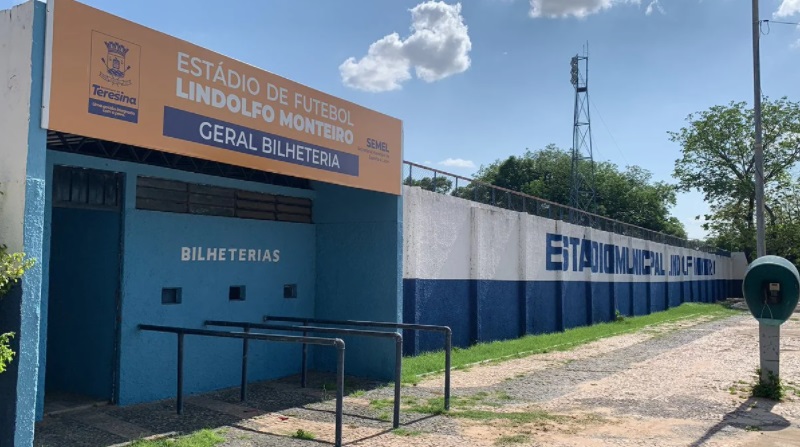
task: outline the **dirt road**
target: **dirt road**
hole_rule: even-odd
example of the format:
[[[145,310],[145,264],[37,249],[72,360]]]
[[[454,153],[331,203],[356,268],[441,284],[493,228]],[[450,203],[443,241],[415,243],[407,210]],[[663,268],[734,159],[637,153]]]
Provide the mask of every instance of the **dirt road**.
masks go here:
[[[453,407],[449,415],[428,415],[441,401],[441,377],[432,377],[415,386],[404,387],[402,430],[390,431],[391,390],[382,388],[353,393],[345,400],[345,442],[357,446],[551,446],[555,447],[634,446],[800,446],[800,336],[800,320],[794,318],[782,328],[782,376],[790,388],[784,403],[748,398],[758,364],[757,324],[748,314],[717,321],[687,320],[595,342],[567,352],[556,352],[468,368],[453,374]],[[238,390],[229,390],[190,399],[184,418],[173,415],[172,401],[127,408],[109,407],[48,418],[37,431],[37,445],[114,445],[137,433],[147,435],[206,427],[224,427],[225,447],[326,445],[333,440],[332,403],[329,386],[324,392],[320,381],[314,389],[301,390],[281,382],[253,386],[247,408],[237,404]],[[69,440],[82,427],[94,434],[77,443]],[[317,442],[290,438],[299,430],[315,435]],[[93,419],[102,421],[103,427],[91,424]],[[116,430],[113,421],[121,422]]]

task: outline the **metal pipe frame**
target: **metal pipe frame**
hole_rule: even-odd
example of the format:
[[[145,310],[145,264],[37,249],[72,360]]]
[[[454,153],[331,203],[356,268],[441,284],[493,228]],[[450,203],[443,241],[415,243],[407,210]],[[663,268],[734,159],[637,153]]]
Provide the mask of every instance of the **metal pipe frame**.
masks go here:
[[[383,338],[390,338],[395,340],[394,404],[393,428],[399,428],[400,422],[401,385],[402,375],[402,357],[403,339],[402,335],[396,332],[385,332],[355,329],[329,328],[309,326],[305,323],[301,326],[275,325],[259,323],[207,320],[204,325],[209,326],[231,327],[242,328],[246,333],[253,329],[284,331],[306,332],[322,333]],[[306,387],[307,349],[307,344],[303,344],[301,368],[302,368],[301,381],[301,386]],[[243,373],[242,389],[246,391],[246,377]]]
[[[413,330],[433,332],[442,332],[445,336],[444,348],[445,352],[444,407],[445,411],[450,409],[451,383],[451,371],[452,329],[446,326],[429,325],[402,323],[370,321],[350,320],[341,320],[280,316],[266,315],[262,318],[265,323],[269,321],[287,322],[322,324],[364,327]]]
[[[335,447],[342,447],[342,432],[344,381],[345,344],[343,340],[336,338],[306,337],[284,335],[262,334],[255,334],[247,332],[228,332],[203,329],[186,328],[167,326],[140,324],[139,330],[178,334],[178,355],[177,414],[182,415],[183,411],[184,339],[185,335],[191,335],[249,340],[257,340],[271,342],[281,342],[302,343],[335,347],[337,351],[337,382],[335,428]],[[243,367],[246,362],[246,351],[243,347]],[[242,372],[246,379],[246,367]],[[242,395],[247,394],[244,389]]]

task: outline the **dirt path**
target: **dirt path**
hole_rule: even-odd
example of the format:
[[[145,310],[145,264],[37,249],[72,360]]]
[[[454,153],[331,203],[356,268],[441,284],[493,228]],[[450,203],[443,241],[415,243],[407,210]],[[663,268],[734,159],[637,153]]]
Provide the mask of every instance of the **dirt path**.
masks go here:
[[[473,367],[453,374],[453,407],[449,416],[424,414],[441,401],[441,377],[430,377],[416,386],[403,387],[402,430],[390,431],[391,391],[385,387],[351,394],[345,401],[345,442],[357,446],[542,446],[744,446],[800,446],[800,387],[792,390],[784,403],[747,398],[758,363],[757,323],[747,315],[718,321],[686,320],[596,342],[565,352],[557,352]],[[207,427],[225,427],[226,447],[328,445],[333,439],[333,403],[319,381],[313,389],[300,390],[281,381],[253,386],[247,408],[237,404],[238,389],[190,399],[186,410],[191,422],[173,415],[172,402],[101,410],[108,431],[109,418],[121,421],[118,438],[93,436],[97,443],[69,441],[68,433],[76,431],[76,424],[87,424],[87,430],[104,431],[86,422],[88,416],[80,413],[47,420],[37,434],[37,445],[112,445],[139,426],[147,434]],[[800,321],[793,319],[782,328],[782,377],[795,388],[800,381]],[[298,430],[313,433],[320,442],[290,438]],[[369,384],[353,384],[354,389]]]

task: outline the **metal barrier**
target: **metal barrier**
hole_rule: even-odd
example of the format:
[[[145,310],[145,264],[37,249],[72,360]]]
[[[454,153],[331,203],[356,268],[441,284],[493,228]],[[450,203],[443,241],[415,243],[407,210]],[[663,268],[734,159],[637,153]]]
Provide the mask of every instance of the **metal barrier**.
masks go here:
[[[344,341],[338,338],[303,337],[299,336],[260,334],[254,334],[247,332],[231,332],[153,325],[139,324],[139,330],[169,333],[174,333],[178,335],[177,364],[177,413],[183,415],[183,375],[184,335],[193,335],[226,338],[235,338],[249,340],[258,340],[272,342],[285,342],[300,343],[335,347],[337,351],[337,380],[335,427],[335,447],[342,447],[342,426],[344,383],[344,365],[345,345]]]
[[[328,328],[309,326],[298,326],[276,325],[257,323],[209,320],[204,323],[208,326],[235,327],[240,328],[249,333],[250,329],[256,329],[303,332],[304,336],[307,332],[336,334],[384,338],[391,338],[395,340],[395,364],[394,407],[393,428],[399,428],[400,422],[400,411],[401,391],[403,336],[395,332],[386,332],[352,329]],[[241,401],[246,400],[246,364],[248,339],[243,339],[243,345],[242,386]],[[306,387],[306,372],[305,368],[307,351],[303,350],[301,386]]]
[[[412,330],[444,333],[445,337],[444,349],[445,351],[445,372],[444,395],[444,406],[445,410],[449,410],[450,406],[451,358],[452,344],[452,330],[446,326],[426,325],[401,323],[351,320],[336,320],[311,318],[276,316],[266,315],[262,318],[264,322],[273,321],[302,323],[306,326],[310,323],[349,326]],[[305,360],[304,358],[302,375],[305,375]],[[304,348],[303,355],[305,358],[306,353]]]
[[[730,251],[707,245],[702,241],[685,239],[606,217],[533,196],[466,177],[450,173],[408,161],[404,161],[403,183],[408,186],[414,186],[427,190],[493,206],[580,225],[618,234],[662,243],[673,246],[687,248],[726,257],[731,257]]]

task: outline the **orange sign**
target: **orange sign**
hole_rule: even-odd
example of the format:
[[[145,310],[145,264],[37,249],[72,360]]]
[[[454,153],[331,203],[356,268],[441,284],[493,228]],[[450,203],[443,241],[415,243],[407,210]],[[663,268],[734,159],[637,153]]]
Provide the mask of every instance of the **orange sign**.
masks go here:
[[[400,195],[402,160],[402,122],[396,119],[320,92],[262,70],[71,0],[49,0],[45,94],[42,124],[44,128],[287,175]]]

